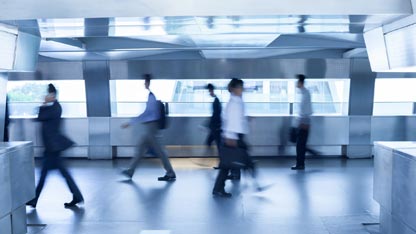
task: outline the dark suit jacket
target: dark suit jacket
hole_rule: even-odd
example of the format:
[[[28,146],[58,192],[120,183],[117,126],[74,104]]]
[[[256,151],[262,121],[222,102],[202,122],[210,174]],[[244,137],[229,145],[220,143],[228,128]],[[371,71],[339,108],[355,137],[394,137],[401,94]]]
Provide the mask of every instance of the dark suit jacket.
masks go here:
[[[220,102],[218,98],[216,96],[215,99],[213,103],[213,113],[210,121],[209,128],[212,130],[219,130],[221,129],[222,121],[221,117],[222,107]]]
[[[37,120],[42,123],[42,137],[45,148],[46,151],[51,152],[57,152],[62,151],[69,148],[74,144],[71,140],[64,136],[61,132],[61,118],[62,110],[61,106],[57,100],[50,106],[40,106],[39,112]]]

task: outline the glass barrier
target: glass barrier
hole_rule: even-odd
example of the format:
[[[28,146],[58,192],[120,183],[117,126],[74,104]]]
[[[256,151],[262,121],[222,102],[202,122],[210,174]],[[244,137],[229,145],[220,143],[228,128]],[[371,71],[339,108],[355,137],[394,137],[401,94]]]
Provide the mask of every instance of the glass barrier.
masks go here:
[[[197,79],[195,80],[190,79],[186,80],[154,80],[151,84],[151,89],[158,99],[169,103],[170,114],[176,116],[209,116],[211,112],[211,107],[213,99],[209,94],[206,88],[208,83],[212,83],[215,87],[215,93],[219,100],[225,103],[229,100],[230,94],[227,87],[230,79]],[[297,104],[300,100],[301,96],[299,91],[296,87],[296,79],[252,79],[243,79],[245,83],[244,99],[246,104],[246,113],[249,115],[263,116],[284,115],[290,115],[296,112]],[[350,84],[350,79],[307,79],[306,86],[310,92],[315,114],[344,115],[348,115],[348,104]],[[145,109],[142,103],[146,101],[148,92],[144,88],[142,80],[110,80],[111,106],[112,116],[124,117],[138,115]]]
[[[413,115],[414,113],[414,107],[415,103],[413,102],[375,102],[373,108],[373,115],[376,116],[388,116],[407,115]]]
[[[33,118],[37,116],[39,106],[42,105],[47,89],[49,83],[53,83],[58,91],[58,100],[60,101],[62,108],[62,116],[67,118],[76,117],[87,117],[85,85],[84,80],[50,80],[52,81],[44,80],[39,81],[29,80],[27,81],[8,81],[7,88],[9,102],[10,114],[12,118]]]
[[[15,102],[9,104],[10,114],[10,118],[36,118],[38,114],[38,110],[42,103],[40,102]],[[86,102],[60,102],[62,109],[62,117],[68,118],[85,117],[87,116],[86,109]]]

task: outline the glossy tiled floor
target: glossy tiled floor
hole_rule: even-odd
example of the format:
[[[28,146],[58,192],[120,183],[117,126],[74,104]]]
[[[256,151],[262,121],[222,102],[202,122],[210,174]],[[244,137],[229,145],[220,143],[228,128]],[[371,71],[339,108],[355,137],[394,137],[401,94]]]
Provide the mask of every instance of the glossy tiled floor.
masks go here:
[[[365,226],[361,223],[377,223],[378,205],[372,200],[372,160],[316,159],[308,161],[308,169],[303,172],[295,172],[288,169],[294,159],[264,159],[259,161],[260,183],[269,189],[256,193],[249,179],[244,178],[238,183],[227,182],[227,190],[234,194],[232,199],[213,198],[211,194],[213,183],[217,172],[208,166],[216,164],[210,160],[192,159],[175,159],[173,163],[178,175],[177,181],[172,183],[158,182],[155,178],[164,174],[157,161],[147,159],[138,170],[132,182],[124,181],[116,169],[127,165],[128,160],[101,161],[73,160],[68,164],[85,197],[86,203],[76,209],[63,209],[63,203],[70,200],[71,196],[63,180],[56,173],[50,176],[36,210],[27,208],[29,224],[46,224],[45,228],[37,226],[29,228],[29,233],[50,234],[64,234],[68,233],[87,234],[211,234],[235,233],[242,234],[278,234],[317,234],[370,233],[365,230],[377,230],[377,226],[371,225]]]

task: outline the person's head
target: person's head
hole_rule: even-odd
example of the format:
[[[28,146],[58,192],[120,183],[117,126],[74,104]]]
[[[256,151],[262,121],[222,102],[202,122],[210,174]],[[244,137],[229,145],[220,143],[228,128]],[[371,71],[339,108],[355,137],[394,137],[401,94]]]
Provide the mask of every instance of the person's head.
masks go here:
[[[214,92],[215,88],[213,84],[209,83],[207,86],[207,88],[211,97],[214,97],[215,95],[215,93]]]
[[[298,88],[302,88],[304,87],[305,79],[306,79],[305,75],[301,74],[297,74],[299,75],[296,75],[297,79],[297,86]]]
[[[49,84],[47,89],[47,93],[48,93],[45,98],[45,101],[50,102],[55,100],[57,95],[57,90],[53,84]]]
[[[235,78],[234,79],[233,77],[228,86],[229,92],[233,94],[234,95],[238,96],[242,96],[244,88],[244,84],[243,80]]]
[[[148,89],[149,89],[151,80],[152,78],[151,74],[145,74],[143,75],[145,82],[145,88]]]

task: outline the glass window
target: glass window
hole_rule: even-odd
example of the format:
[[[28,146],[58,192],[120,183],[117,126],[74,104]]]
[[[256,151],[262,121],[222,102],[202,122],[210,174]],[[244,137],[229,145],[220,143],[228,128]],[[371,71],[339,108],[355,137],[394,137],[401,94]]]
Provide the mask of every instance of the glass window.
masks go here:
[[[373,111],[373,115],[414,115],[414,104],[416,101],[416,94],[415,90],[416,84],[416,79],[395,79],[376,79],[375,85],[374,104]]]
[[[155,94],[158,99],[169,103],[169,114],[173,116],[209,116],[211,112],[213,98],[209,96],[208,92],[205,87],[208,83],[212,83],[216,88],[215,92],[217,96],[224,105],[229,99],[228,85],[229,79],[202,79],[197,80],[153,80],[151,84],[151,89]],[[296,89],[296,80],[292,79],[244,79],[245,83],[245,88],[244,99],[246,103],[246,114],[253,116],[271,116],[296,114],[300,97]],[[314,113],[319,115],[348,115],[349,79],[311,79],[307,81],[306,85],[311,91]],[[112,80],[110,83],[111,93],[112,115],[122,117],[135,116],[143,112],[148,93],[146,91],[142,80]]]
[[[62,117],[86,117],[86,98],[84,80],[55,80],[53,81],[9,81],[7,87],[9,99],[10,114],[12,118],[32,118],[37,116],[38,108],[43,102],[47,90],[47,86],[50,82],[54,84],[58,91],[58,100],[60,101],[63,110]]]
[[[349,79],[307,79],[305,82],[305,87],[310,91],[313,110],[314,115],[348,115],[349,92],[350,84]],[[294,113],[298,113],[300,99],[301,97],[299,91],[296,89],[294,96],[295,98]],[[296,85],[296,81],[294,80],[294,86]]]

